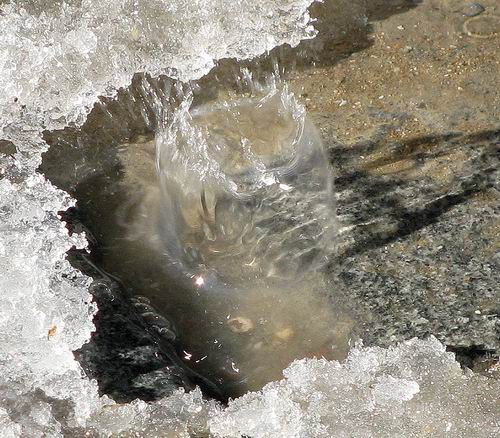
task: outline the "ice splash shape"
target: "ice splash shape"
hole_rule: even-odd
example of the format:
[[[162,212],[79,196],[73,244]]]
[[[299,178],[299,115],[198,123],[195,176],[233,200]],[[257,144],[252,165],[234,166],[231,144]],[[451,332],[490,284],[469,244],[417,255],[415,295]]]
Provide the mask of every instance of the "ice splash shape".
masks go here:
[[[333,248],[335,233],[335,212],[333,206],[332,179],[328,161],[319,135],[306,113],[305,109],[285,86],[255,87],[250,96],[218,101],[191,109],[191,98],[183,102],[170,121],[156,136],[157,168],[160,176],[162,207],[159,223],[161,237],[170,260],[190,278],[209,278],[214,274],[229,282],[270,277],[289,280],[298,278],[322,265]]]
[[[186,81],[197,79],[209,72],[217,60],[224,58],[247,59],[261,54],[285,42],[295,47],[302,39],[313,38],[315,32],[307,9],[314,0],[283,0],[279,1],[259,0],[147,0],[79,0],[46,2],[14,0],[1,6],[0,21],[0,90],[0,128],[19,121],[34,127],[60,128],[71,122],[83,123],[85,116],[99,96],[112,96],[118,88],[128,86],[133,75],[138,72],[149,72],[154,76],[165,74]]]
[[[193,108],[189,91],[177,110],[165,115],[165,124],[157,130],[156,140],[158,178],[152,178],[145,169],[155,170],[153,163],[148,166],[152,142],[130,144],[121,149],[125,189],[128,199],[141,199],[117,214],[126,238],[113,239],[108,246],[115,253],[109,260],[119,260],[125,254],[133,254],[132,265],[138,260],[149,260],[145,275],[160,287],[139,287],[140,293],[150,299],[159,313],[172,320],[182,335],[187,360],[202,374],[219,383],[225,395],[233,397],[281,377],[281,370],[295,359],[319,354],[338,359],[344,357],[354,323],[344,309],[345,300],[330,288],[320,270],[332,250],[335,234],[335,213],[333,208],[332,177],[320,137],[305,111],[290,91],[273,76],[264,86],[249,79],[247,84],[240,84],[247,92],[232,93]],[[114,273],[125,281],[128,274],[116,265]],[[157,111],[170,107],[158,103]]]

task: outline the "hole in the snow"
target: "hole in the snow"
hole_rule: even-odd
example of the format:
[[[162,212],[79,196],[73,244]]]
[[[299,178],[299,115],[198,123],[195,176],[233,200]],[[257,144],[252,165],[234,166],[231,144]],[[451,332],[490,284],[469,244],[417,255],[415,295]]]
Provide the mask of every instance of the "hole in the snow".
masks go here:
[[[77,198],[77,207],[64,215],[70,226],[86,230],[91,244],[91,254],[75,253],[74,262],[104,285],[107,292],[95,295],[101,309],[96,322],[98,329],[93,341],[99,348],[79,353],[101,385],[101,390],[123,400],[137,396],[147,399],[162,395],[176,385],[188,388],[197,383],[209,393],[222,398],[235,397],[281,377],[281,372],[293,359],[314,356],[341,360],[346,354],[354,325],[344,302],[321,271],[333,249],[335,226],[330,170],[318,133],[293,95],[275,79],[259,86],[248,75],[231,90],[206,92],[198,85],[182,86],[167,79],[156,81],[137,76],[129,89],[93,108],[84,127],[43,134],[50,146],[40,169],[51,181]],[[106,301],[106,293],[114,296]]]

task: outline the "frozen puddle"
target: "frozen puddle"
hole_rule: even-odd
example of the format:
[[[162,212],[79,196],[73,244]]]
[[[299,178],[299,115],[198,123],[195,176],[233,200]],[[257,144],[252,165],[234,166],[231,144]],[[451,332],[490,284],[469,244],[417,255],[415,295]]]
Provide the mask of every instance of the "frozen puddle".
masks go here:
[[[302,107],[285,87],[274,84],[259,86],[251,81],[240,85],[248,91],[194,107],[192,92],[184,92],[179,106],[173,111],[158,102],[158,89],[144,81],[141,87],[155,118],[156,133],[132,135],[136,142],[110,144],[99,154],[99,144],[80,134],[74,139],[68,135],[53,148],[62,151],[79,148],[78,162],[72,162],[69,152],[64,160],[48,152],[41,167],[49,178],[60,185],[59,175],[68,175],[71,168],[98,169],[100,184],[93,183],[95,175],[82,172],[63,186],[66,190],[73,190],[80,206],[83,225],[95,236],[93,261],[106,273],[119,280],[137,312],[168,342],[172,343],[184,363],[216,384],[226,397],[235,397],[282,377],[282,370],[295,359],[306,357],[345,358],[354,325],[342,297],[335,295],[335,289],[321,272],[334,248],[336,230],[331,174],[319,135]],[[118,116],[121,125],[128,123]]]

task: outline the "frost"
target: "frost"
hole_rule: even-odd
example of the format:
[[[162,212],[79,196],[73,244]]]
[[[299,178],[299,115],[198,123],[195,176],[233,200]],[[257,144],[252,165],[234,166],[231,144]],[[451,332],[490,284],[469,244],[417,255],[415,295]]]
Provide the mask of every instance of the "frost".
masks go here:
[[[179,390],[171,396],[152,404],[137,400],[127,405],[114,405],[102,410],[90,420],[89,425],[99,431],[102,436],[134,433],[139,436],[160,436],[186,438],[193,436],[193,434],[206,432],[206,426],[209,413],[217,411],[215,402],[207,402],[203,400],[201,392],[197,389],[186,395],[183,390]]]
[[[18,183],[13,183],[6,179],[0,180],[0,301],[0,390],[2,394],[2,408],[14,418],[18,415],[26,415],[32,419],[29,429],[52,430],[51,407],[46,398],[64,398],[71,394],[75,408],[74,416],[68,421],[77,424],[89,413],[89,406],[98,402],[95,384],[81,378],[82,374],[71,352],[84,343],[93,327],[89,317],[94,311],[87,291],[88,279],[73,270],[65,259],[65,253],[73,245],[79,243],[77,238],[69,238],[63,224],[57,216],[56,211],[67,208],[72,202],[65,193],[55,189],[39,175],[33,175]]]
[[[117,434],[140,436],[171,436],[188,437],[190,433],[209,434],[210,436],[239,438],[244,435],[256,438],[273,437],[387,437],[446,436],[461,436],[494,437],[500,433],[500,413],[498,406],[499,381],[463,372],[451,353],[446,352],[445,347],[433,337],[428,340],[412,340],[387,349],[355,347],[343,363],[321,359],[306,359],[294,362],[284,372],[284,379],[267,385],[262,391],[250,393],[230,402],[227,408],[203,400],[198,390],[186,394],[182,391],[152,404],[136,401],[128,405],[117,405],[104,409],[90,419],[90,424],[106,436]]]
[[[6,438],[13,438],[19,436],[21,432],[21,426],[17,424],[11,420],[8,414],[4,409],[0,408],[0,431],[2,432],[2,436]]]

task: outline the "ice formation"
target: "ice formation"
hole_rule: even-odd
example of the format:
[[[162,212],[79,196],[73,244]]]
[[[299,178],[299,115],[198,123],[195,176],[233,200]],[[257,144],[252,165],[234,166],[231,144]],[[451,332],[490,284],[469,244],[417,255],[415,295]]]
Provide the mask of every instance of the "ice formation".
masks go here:
[[[305,110],[285,85],[272,75],[265,81],[246,80],[237,84],[243,89],[198,106],[192,106],[193,92],[188,90],[179,107],[161,118],[165,105],[160,105],[159,125],[153,139],[119,147],[123,168],[122,200],[115,221],[119,225],[107,233],[107,270],[130,286],[135,277],[154,279],[151,283],[134,287],[156,307],[158,313],[168,317],[181,335],[184,349],[193,353],[190,364],[217,384],[225,395],[233,397],[280,378],[282,370],[295,358],[312,356],[321,350],[331,360],[345,357],[354,322],[344,309],[342,297],[335,295],[320,269],[333,251],[336,221],[332,192],[332,176],[321,138]],[[143,271],[133,269],[133,277],[128,274],[133,260],[150,260]],[[161,285],[174,283],[175,287],[167,292]],[[79,201],[89,205],[80,194]]]
[[[295,45],[302,39],[315,36],[307,8],[313,0],[248,1],[200,0],[149,0],[109,0],[105,1],[83,0],[56,1],[51,2],[23,1],[2,5],[0,37],[0,87],[3,91],[0,97],[0,127],[15,119],[23,118],[32,126],[51,126],[83,121],[86,113],[99,96],[113,95],[117,88],[127,86],[134,73],[145,71],[155,76],[165,74],[186,81],[201,77],[213,67],[215,61],[224,58],[251,58],[284,43]]]
[[[253,83],[255,89],[251,95],[208,104],[189,111],[189,98],[174,115],[172,123],[156,134],[157,162],[161,184],[163,204],[171,207],[162,209],[162,237],[167,253],[176,253],[171,257],[181,264],[191,278],[205,271],[208,278],[214,273],[230,283],[244,283],[249,277],[253,287],[258,279],[270,277],[293,281],[323,263],[333,247],[335,228],[335,217],[332,192],[332,178],[327,158],[318,132],[308,117],[304,108],[287,88],[274,85],[259,87]],[[184,236],[184,242],[179,241],[179,236]],[[180,210],[180,215],[171,214]]]
[[[465,375],[451,353],[447,353],[444,346],[433,337],[428,340],[412,340],[387,349],[359,347],[352,349],[345,363],[315,359],[297,361],[284,371],[285,380],[268,384],[261,393],[250,393],[230,403],[228,408],[209,419],[210,431],[218,436],[231,437],[249,436],[270,437],[397,437],[447,436],[462,437],[475,436],[490,437],[497,436],[500,431],[500,414],[498,396],[500,382],[471,374]]]
[[[135,433],[141,436],[189,436],[189,432],[207,433],[217,437],[238,438],[242,436],[278,438],[311,437],[470,437],[495,437],[500,433],[500,417],[498,397],[500,382],[470,373],[465,375],[459,365],[441,343],[434,338],[427,340],[412,340],[388,349],[356,347],[352,349],[345,363],[320,359],[306,359],[295,362],[284,371],[285,379],[267,385],[262,391],[247,394],[230,402],[227,408],[203,402],[198,391],[187,394],[180,392],[154,404],[139,402],[102,411],[90,421],[105,434]]]
[[[227,409],[202,400],[199,390],[188,394],[180,392],[150,405],[139,401],[118,406],[106,397],[99,397],[96,384],[86,378],[71,353],[90,337],[94,309],[87,291],[88,280],[65,261],[65,252],[72,246],[85,245],[84,236],[69,236],[56,214],[73,203],[66,194],[58,190],[34,171],[46,146],[39,138],[40,130],[60,128],[69,123],[81,123],[99,95],[113,95],[118,87],[127,86],[134,72],[167,73],[186,81],[204,75],[218,59],[227,57],[250,58],[285,42],[293,45],[314,35],[307,9],[312,0],[246,1],[200,0],[183,1],[75,0],[69,1],[13,1],[0,4],[0,130],[0,330],[0,434],[4,437],[29,436],[83,436],[86,432],[104,436],[125,433],[141,436],[188,436],[192,432],[207,432],[221,436],[395,436],[435,435],[466,436],[498,436],[498,408],[495,412],[495,398],[500,390],[498,383],[475,375],[464,375],[452,358],[436,340],[414,341],[387,350],[355,348],[345,364],[320,360],[297,361],[285,373],[285,380],[268,385],[261,393],[251,393],[231,403]],[[3,152],[9,140],[16,146],[16,155]]]

